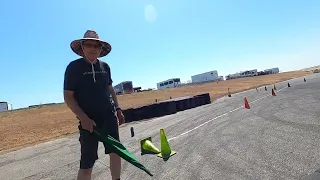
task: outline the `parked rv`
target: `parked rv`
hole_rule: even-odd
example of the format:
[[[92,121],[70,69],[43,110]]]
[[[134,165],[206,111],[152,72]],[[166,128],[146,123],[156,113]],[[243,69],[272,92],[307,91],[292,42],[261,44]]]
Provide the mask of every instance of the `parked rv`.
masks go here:
[[[0,112],[8,111],[9,110],[8,105],[8,103],[6,102],[0,102]]]
[[[211,81],[218,81],[220,79],[218,75],[218,73],[215,69],[214,71],[211,71],[199,74],[192,76],[191,77],[192,83],[197,83]]]
[[[171,79],[170,79],[157,83],[157,88],[158,90],[162,89],[171,88],[177,87],[180,83],[181,84],[180,78],[173,78]]]

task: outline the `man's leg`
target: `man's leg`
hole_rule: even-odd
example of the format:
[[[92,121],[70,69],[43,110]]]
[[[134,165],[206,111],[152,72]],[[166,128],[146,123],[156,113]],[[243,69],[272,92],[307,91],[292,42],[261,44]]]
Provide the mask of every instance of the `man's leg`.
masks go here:
[[[120,180],[121,172],[121,157],[116,154],[109,151],[107,145],[103,145],[105,146],[105,154],[109,154],[110,160],[110,173],[111,171],[112,180]],[[112,116],[108,121],[106,125],[108,134],[117,140],[120,141],[119,134],[119,130],[118,121],[116,116]]]
[[[78,172],[77,180],[91,180],[92,169],[96,160],[98,159],[98,153],[97,155],[98,145],[98,141],[94,139],[91,135],[85,134],[80,133],[80,137],[79,139],[81,147],[81,153],[80,168]]]
[[[91,180],[92,168],[88,169],[79,169],[77,177],[77,180]]]
[[[121,157],[114,153],[110,153],[109,155],[110,159],[110,173],[111,171],[112,180],[120,180],[121,168]]]

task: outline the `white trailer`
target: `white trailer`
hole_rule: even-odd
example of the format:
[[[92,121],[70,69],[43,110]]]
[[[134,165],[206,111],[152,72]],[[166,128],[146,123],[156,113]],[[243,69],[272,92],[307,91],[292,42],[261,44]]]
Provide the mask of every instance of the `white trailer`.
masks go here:
[[[258,74],[258,73],[257,69],[253,69],[255,70],[249,70],[241,72],[240,75],[242,77],[246,77],[257,76]]]
[[[267,74],[275,74],[279,73],[279,68],[270,68],[272,69],[267,69],[263,71]]]
[[[236,73],[234,74],[230,74],[225,77],[226,80],[234,79],[242,77],[240,75],[240,73]]]
[[[223,76],[219,76],[219,81],[224,81],[224,77]]]
[[[8,111],[9,110],[8,105],[8,103],[6,102],[0,102],[0,112]]]
[[[258,76],[258,72],[257,69],[255,69],[251,70],[241,71],[240,73],[230,74],[226,76],[226,80],[233,79],[241,78],[246,77]]]
[[[180,78],[174,78],[170,79],[157,83],[157,88],[158,90],[163,89],[170,88],[174,88],[181,84]]]
[[[195,75],[191,76],[192,83],[197,83],[211,81],[215,81],[219,80],[218,72],[215,70],[213,71],[211,71]]]

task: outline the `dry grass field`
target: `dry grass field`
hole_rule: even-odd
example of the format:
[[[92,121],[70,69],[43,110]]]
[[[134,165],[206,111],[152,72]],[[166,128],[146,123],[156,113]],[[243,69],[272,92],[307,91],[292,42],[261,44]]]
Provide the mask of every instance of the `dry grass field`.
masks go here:
[[[64,103],[59,105],[45,106],[37,108],[24,109],[0,113],[0,152],[2,153],[27,146],[50,140],[77,132],[77,121],[74,116]],[[140,106],[153,103],[155,99],[162,100],[166,100],[171,96],[172,98],[184,96],[195,95],[205,93],[210,93],[211,100],[227,95],[227,90],[229,86],[231,92],[237,92],[265,85],[272,84],[282,81],[298,77],[302,77],[312,72],[300,71],[296,71],[294,72],[289,72],[272,75],[269,75],[231,80],[192,86],[188,86],[157,91],[150,91],[118,96],[119,102],[123,109]]]
[[[315,66],[303,69],[300,70],[302,71],[312,71],[316,69],[320,69],[320,64],[319,66]]]

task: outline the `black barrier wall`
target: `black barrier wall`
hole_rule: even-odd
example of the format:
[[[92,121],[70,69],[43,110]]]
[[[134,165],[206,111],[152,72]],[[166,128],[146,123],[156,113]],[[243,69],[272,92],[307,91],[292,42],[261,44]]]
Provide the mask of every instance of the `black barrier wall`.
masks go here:
[[[207,104],[210,104],[211,102],[209,93],[205,93],[207,94],[202,94],[194,96],[183,97],[172,99],[160,102],[157,102],[153,104],[140,107],[123,110],[123,113],[127,122],[137,121],[145,119],[147,119],[169,115],[177,113],[177,112],[186,110]]]
[[[133,115],[134,109],[132,108],[127,109],[123,110],[123,114],[125,117],[125,122],[127,123],[128,122],[132,122],[134,120],[134,116]]]
[[[190,107],[191,108],[195,108],[196,106],[195,99],[197,98],[193,97],[189,99]]]
[[[166,104],[164,102],[160,102],[154,105],[156,105],[155,111],[154,115],[155,113],[155,117],[160,117],[165,115],[166,113]]]
[[[176,105],[176,101],[169,101],[167,102],[166,103],[166,113],[164,114],[168,115],[175,114],[177,111]]]
[[[176,106],[177,112],[185,110],[184,109],[184,107],[183,100],[177,100],[179,101],[174,101],[176,102]]]
[[[184,99],[183,102],[183,106],[184,106],[183,110],[191,109],[190,108],[190,106],[189,99]]]
[[[134,114],[133,112],[134,116],[133,120],[135,121],[138,121],[143,119],[143,115],[144,117],[146,112],[145,109],[146,109],[145,106],[141,106],[143,107],[139,107],[134,109]]]

